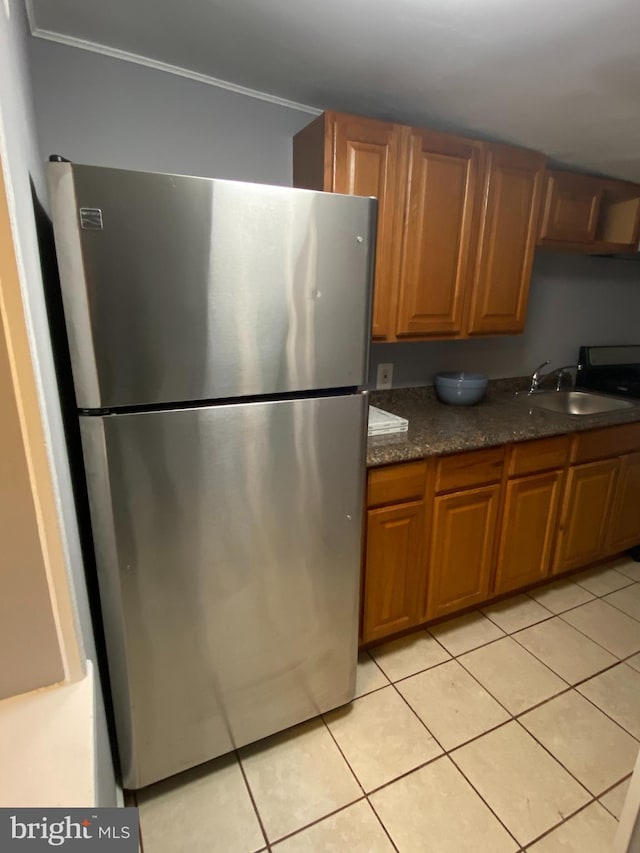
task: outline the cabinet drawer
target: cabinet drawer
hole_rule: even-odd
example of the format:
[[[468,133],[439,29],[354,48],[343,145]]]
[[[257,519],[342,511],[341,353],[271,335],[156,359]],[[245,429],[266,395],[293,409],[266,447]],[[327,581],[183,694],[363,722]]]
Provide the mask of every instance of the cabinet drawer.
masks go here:
[[[457,454],[441,458],[437,463],[435,493],[476,486],[497,482],[501,479],[504,459],[504,447],[488,449]]]
[[[569,443],[569,436],[563,435],[555,437],[516,444],[511,449],[508,472],[509,477],[517,476],[540,471],[564,467],[568,459]]]
[[[394,465],[370,470],[368,477],[367,504],[368,508],[407,501],[420,500],[424,495],[425,489],[426,461]]]
[[[571,463],[580,463],[622,455],[640,449],[640,422],[613,427],[608,427],[579,434],[575,436],[571,454]]]

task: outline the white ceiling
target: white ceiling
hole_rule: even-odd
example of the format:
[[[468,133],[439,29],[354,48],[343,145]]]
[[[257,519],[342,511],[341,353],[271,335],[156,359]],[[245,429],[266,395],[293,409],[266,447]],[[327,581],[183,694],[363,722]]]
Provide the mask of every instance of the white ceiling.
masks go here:
[[[165,64],[320,109],[329,108],[475,134],[540,149],[559,162],[640,182],[640,0],[323,0],[38,0],[28,0],[33,33],[77,44],[84,42]]]

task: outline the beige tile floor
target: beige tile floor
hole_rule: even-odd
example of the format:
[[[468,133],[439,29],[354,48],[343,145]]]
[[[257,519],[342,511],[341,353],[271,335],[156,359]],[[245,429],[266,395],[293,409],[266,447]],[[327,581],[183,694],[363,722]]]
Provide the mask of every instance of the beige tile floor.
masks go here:
[[[361,654],[354,703],[137,793],[144,853],[256,853],[267,849],[279,853],[549,853],[606,853],[614,836],[640,741],[640,564],[620,559],[605,567],[581,573]]]

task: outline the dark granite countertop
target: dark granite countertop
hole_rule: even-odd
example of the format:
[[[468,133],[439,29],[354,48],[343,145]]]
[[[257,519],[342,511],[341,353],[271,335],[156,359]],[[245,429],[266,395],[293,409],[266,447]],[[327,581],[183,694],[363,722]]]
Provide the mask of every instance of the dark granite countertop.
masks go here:
[[[474,406],[453,406],[440,403],[431,387],[370,392],[370,404],[409,419],[409,428],[407,433],[369,437],[367,447],[367,466],[371,467],[461,451],[470,450],[631,422],[640,420],[640,405],[628,409],[588,416],[570,416],[544,410],[533,406],[526,394],[517,397],[514,392],[527,387],[528,379],[491,380],[485,399]]]

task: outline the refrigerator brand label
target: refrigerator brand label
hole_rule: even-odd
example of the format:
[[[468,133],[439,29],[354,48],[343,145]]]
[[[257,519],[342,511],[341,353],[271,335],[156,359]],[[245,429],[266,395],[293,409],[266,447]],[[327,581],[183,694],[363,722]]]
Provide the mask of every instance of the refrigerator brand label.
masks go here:
[[[80,224],[82,229],[89,230],[103,230],[103,219],[101,209],[95,208],[86,208],[82,207],[79,211],[80,215]]]

